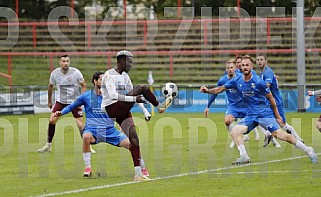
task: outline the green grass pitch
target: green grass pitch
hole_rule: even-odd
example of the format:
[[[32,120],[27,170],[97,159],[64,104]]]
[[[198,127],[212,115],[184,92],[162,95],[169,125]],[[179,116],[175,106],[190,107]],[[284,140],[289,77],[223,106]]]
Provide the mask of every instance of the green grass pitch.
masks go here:
[[[236,148],[229,148],[230,138],[223,122],[224,113],[211,113],[208,119],[203,118],[203,113],[167,113],[155,115],[149,123],[144,122],[142,114],[134,114],[137,128],[139,133],[142,155],[149,170],[152,181],[144,182],[133,182],[133,167],[129,151],[102,143],[93,147],[98,152],[92,155],[92,164],[94,175],[90,178],[83,178],[84,164],[82,158],[82,142],[73,119],[70,115],[61,118],[57,124],[52,153],[39,154],[36,150],[45,144],[49,114],[0,116],[0,130],[1,196],[310,196],[321,196],[321,161],[316,164],[311,164],[310,160],[302,151],[287,143],[279,141],[282,147],[276,149],[271,143],[267,148],[262,147],[264,138],[261,132],[259,141],[255,141],[252,133],[250,133],[250,141],[245,144],[252,161],[250,165],[236,166],[230,165],[239,155]],[[320,115],[316,113],[287,113],[288,123],[292,125],[302,137],[307,145],[312,145],[318,155],[321,151],[321,135],[315,127],[315,121]]]

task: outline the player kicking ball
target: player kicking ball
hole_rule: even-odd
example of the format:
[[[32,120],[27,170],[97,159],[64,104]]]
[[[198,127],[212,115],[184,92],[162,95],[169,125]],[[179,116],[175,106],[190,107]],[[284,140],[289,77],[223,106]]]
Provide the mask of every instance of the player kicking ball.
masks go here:
[[[140,150],[139,140],[133,119],[130,111],[135,104],[142,105],[148,101],[157,108],[159,113],[163,113],[172,103],[173,99],[172,95],[167,97],[164,102],[160,103],[156,98],[154,94],[150,91],[149,86],[142,85],[138,85],[134,87],[128,74],[130,70],[133,66],[133,57],[132,53],[126,50],[122,50],[117,53],[117,63],[114,68],[107,70],[104,75],[102,81],[102,88],[101,88],[103,100],[102,101],[101,109],[108,114],[109,117],[115,119],[120,126],[122,130],[126,135],[129,139],[131,145],[130,148],[136,172],[140,172],[143,165]]]
[[[101,111],[101,104],[102,100],[101,91],[101,84],[102,80],[103,72],[97,72],[93,75],[92,82],[94,85],[94,90],[87,91],[81,95],[72,103],[66,107],[62,111],[58,111],[53,114],[57,117],[64,115],[70,112],[74,109],[83,105],[84,105],[86,117],[86,122],[83,134],[83,156],[85,167],[84,177],[90,177],[92,174],[90,144],[97,144],[103,142],[108,143],[114,146],[127,148],[129,150],[131,146],[128,137],[123,133],[118,130],[114,127],[114,121],[105,113]],[[150,180],[147,176],[143,175],[142,171],[135,171],[134,180],[139,181]]]

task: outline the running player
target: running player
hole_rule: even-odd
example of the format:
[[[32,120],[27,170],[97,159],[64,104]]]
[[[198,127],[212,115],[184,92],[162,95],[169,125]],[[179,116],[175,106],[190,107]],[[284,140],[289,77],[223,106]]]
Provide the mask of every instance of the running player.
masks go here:
[[[264,81],[257,76],[253,75],[251,71],[253,67],[253,59],[249,56],[244,56],[242,59],[242,68],[243,74],[236,77],[231,80],[226,84],[222,86],[210,89],[203,86],[200,89],[201,92],[213,94],[217,94],[228,89],[236,89],[242,96],[243,103],[247,108],[247,115],[238,124],[233,127],[231,134],[234,141],[235,142],[240,154],[240,158],[239,158],[231,164],[245,164],[251,162],[250,158],[247,153],[242,136],[245,132],[249,131],[260,124],[265,129],[269,130],[273,136],[281,140],[289,142],[302,150],[308,155],[312,163],[316,163],[318,160],[313,148],[307,146],[293,136],[281,130],[279,124],[283,123],[282,117],[280,115],[272,94]]]

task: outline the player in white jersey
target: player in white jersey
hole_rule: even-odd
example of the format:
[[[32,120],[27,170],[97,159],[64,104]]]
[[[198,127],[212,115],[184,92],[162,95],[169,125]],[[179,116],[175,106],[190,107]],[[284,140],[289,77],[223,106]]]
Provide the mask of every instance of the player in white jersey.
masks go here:
[[[60,111],[66,106],[72,103],[81,93],[86,91],[86,83],[80,71],[74,67],[70,67],[70,59],[68,55],[61,55],[59,63],[61,68],[57,68],[51,73],[48,88],[48,106],[52,111],[49,121],[47,137],[47,144],[42,148],[37,150],[40,152],[51,152],[52,142],[55,132],[55,127],[56,123],[59,118],[54,116],[55,111]],[[82,136],[84,123],[83,118],[82,110],[80,107],[72,111],[72,113],[76,121],[81,136]],[[57,85],[58,95],[56,99],[55,105],[53,107],[52,100],[52,95],[54,91],[54,85]],[[81,92],[79,91],[81,86]],[[93,149],[92,152],[96,152]]]
[[[117,65],[113,68],[106,71],[103,77],[102,86],[101,90],[103,98],[101,108],[102,106],[102,111],[106,111],[110,118],[114,118],[119,125],[120,125],[122,130],[129,138],[131,145],[130,149],[132,156],[135,168],[137,172],[141,171],[143,167],[140,151],[139,141],[135,127],[130,110],[134,105],[136,103],[142,105],[148,101],[157,108],[160,113],[164,112],[166,108],[170,106],[173,98],[171,96],[165,99],[164,103],[159,103],[156,98],[154,94],[150,91],[149,87],[144,85],[139,85],[134,87],[128,74],[127,74],[132,67],[133,59],[133,55],[129,51],[124,50],[117,52]]]

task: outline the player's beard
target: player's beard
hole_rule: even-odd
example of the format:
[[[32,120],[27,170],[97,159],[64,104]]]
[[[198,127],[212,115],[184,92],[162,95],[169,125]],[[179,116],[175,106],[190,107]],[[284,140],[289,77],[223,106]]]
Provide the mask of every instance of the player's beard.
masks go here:
[[[101,85],[96,85],[96,93],[97,95],[101,95],[102,91],[101,93]]]
[[[246,77],[247,76],[249,75],[251,71],[250,70],[247,70],[243,71],[243,73]]]
[[[69,70],[69,66],[68,65],[66,66],[62,66],[63,71],[67,71],[66,72]]]

